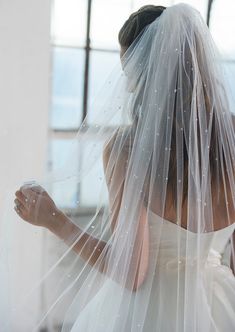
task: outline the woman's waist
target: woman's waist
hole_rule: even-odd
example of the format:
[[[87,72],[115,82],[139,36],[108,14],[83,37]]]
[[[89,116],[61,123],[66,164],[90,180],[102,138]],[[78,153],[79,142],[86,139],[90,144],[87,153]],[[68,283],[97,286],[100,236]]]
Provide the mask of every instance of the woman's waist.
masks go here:
[[[182,267],[191,267],[198,268],[214,267],[222,265],[222,255],[217,250],[211,249],[206,253],[198,255],[194,253],[189,253],[185,250],[186,251],[177,251],[177,248],[165,249],[151,247],[149,254],[150,261],[154,264],[159,267],[177,268]]]

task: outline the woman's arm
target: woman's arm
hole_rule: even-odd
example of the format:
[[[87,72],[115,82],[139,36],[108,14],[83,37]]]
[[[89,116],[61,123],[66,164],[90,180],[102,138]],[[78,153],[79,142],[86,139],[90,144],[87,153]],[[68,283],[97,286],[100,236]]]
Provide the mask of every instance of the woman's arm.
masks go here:
[[[117,138],[114,137],[105,148],[103,154],[103,162],[106,181],[109,193],[109,203],[111,214],[111,229],[114,234],[117,225],[118,217],[121,205],[126,175],[126,169],[129,150],[128,148],[126,153],[124,148],[122,148],[122,154],[117,157],[113,150],[113,144],[119,145],[113,141]],[[148,269],[149,251],[149,231],[146,213],[146,209],[143,205],[141,212],[135,239],[135,242],[133,246],[132,255],[130,263],[129,278],[131,285],[127,285],[125,286],[133,291],[138,290],[144,281],[146,277]]]
[[[105,247],[108,247],[106,242],[94,237],[87,233],[82,230],[77,226],[61,211],[57,214],[56,222],[50,224],[48,228],[50,231],[69,245],[74,241],[75,243],[72,248],[77,253],[86,261],[92,266],[94,266],[102,253]],[[101,273],[105,272],[104,271],[105,260],[103,256],[102,261],[102,265],[98,264],[97,267]],[[77,241],[77,237],[79,240]]]
[[[107,256],[110,248],[107,247],[107,243],[98,239],[83,231],[77,226],[61,211],[56,207],[54,202],[44,189],[39,186],[31,187],[23,186],[15,193],[16,197],[15,203],[18,207],[16,211],[20,217],[31,224],[46,228],[63,240],[69,245],[74,241],[73,250],[92,266],[94,266],[102,253],[102,260],[100,265],[95,267],[102,273],[106,273],[106,268]],[[134,285],[126,286],[132,291],[136,291],[144,281],[146,276],[148,267],[149,245],[149,232],[146,221],[146,211],[144,207],[143,208],[138,225],[137,235],[135,241],[133,249],[133,256],[131,259],[129,279],[134,282]],[[110,145],[104,149],[103,155],[104,169],[109,192],[110,208],[112,212],[111,228],[114,233],[117,222],[123,193],[125,177],[126,162],[125,158],[118,160],[114,167],[110,167]],[[39,202],[38,206],[34,202]],[[135,275],[130,274],[135,271]]]
[[[104,255],[103,251],[107,246],[106,242],[100,240],[83,231],[77,226],[60,210],[56,206],[54,202],[44,189],[40,186],[32,187],[23,186],[15,193],[16,197],[15,202],[17,207],[15,209],[19,216],[24,220],[33,225],[44,227],[63,240],[68,246],[73,245],[72,249],[93,267],[102,253],[105,257],[108,250],[107,247]],[[101,263],[96,266],[99,271],[102,272],[105,264],[105,259],[103,256]]]

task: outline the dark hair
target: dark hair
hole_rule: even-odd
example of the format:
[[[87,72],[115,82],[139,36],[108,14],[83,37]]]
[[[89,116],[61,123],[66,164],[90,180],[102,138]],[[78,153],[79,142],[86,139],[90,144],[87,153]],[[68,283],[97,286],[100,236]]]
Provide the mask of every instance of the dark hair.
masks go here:
[[[158,17],[159,17],[166,8],[162,6],[147,5],[142,7],[137,11],[130,15],[130,16],[119,31],[118,38],[121,47],[128,48],[146,26],[150,24]],[[181,127],[183,119],[178,120],[178,126],[176,122],[175,111],[174,109],[172,136],[171,143],[171,150],[169,163],[168,186],[169,191],[172,195],[172,199],[175,209],[177,209],[176,203],[177,193],[177,185],[176,181],[177,177],[176,142],[176,133]],[[222,170],[217,170],[216,159],[221,158],[221,162],[226,168],[224,156],[220,157],[218,149],[217,134],[218,131],[215,117],[212,113],[211,140],[212,144],[210,146],[209,156],[210,160],[211,175],[211,180],[214,180],[218,175],[222,180]],[[183,145],[184,165],[183,164],[184,171],[182,203],[184,203],[188,196],[188,185],[187,181],[188,177],[188,154],[185,137],[184,135]],[[187,81],[193,79],[193,73],[191,70],[192,61],[189,46],[188,48],[187,59],[186,63],[189,63],[189,68],[185,68],[189,74],[185,78],[185,82],[188,82],[185,91],[186,95],[191,95],[191,83]],[[207,112],[208,117],[209,113],[213,106],[211,98],[212,94],[208,83],[206,89],[203,85],[203,92],[205,99],[205,105]],[[197,45],[198,55],[200,66],[203,66],[203,45]],[[184,100],[185,104],[184,107],[190,113],[192,98],[189,97]],[[145,201],[148,201],[148,191],[151,170],[147,170],[149,175],[146,179],[146,193]],[[222,185],[222,189],[216,186],[218,182],[213,182],[218,192],[219,188],[223,199],[225,196]],[[199,151],[199,168],[201,171],[202,163],[202,151]],[[207,73],[207,70],[202,70],[203,82],[207,82],[206,77],[203,73]],[[200,142],[200,132],[199,123],[197,123],[198,129],[197,131],[198,135],[198,139]],[[228,177],[226,177],[226,181],[228,181]],[[201,40],[196,40],[197,43]],[[201,178],[204,175],[200,174]]]
[[[144,28],[151,23],[158,17],[159,17],[166,8],[166,7],[162,6],[146,5],[142,7],[137,11],[131,14],[127,21],[124,24],[120,30],[118,35],[118,39],[121,46],[122,47],[128,48]]]

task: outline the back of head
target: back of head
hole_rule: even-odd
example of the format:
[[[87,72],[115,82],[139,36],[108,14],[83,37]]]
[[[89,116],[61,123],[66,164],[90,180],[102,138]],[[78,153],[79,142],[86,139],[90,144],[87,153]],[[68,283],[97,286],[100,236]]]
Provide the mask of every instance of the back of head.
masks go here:
[[[152,187],[147,186],[147,191],[152,190],[147,196],[155,199],[159,188],[163,188],[163,178],[167,179],[167,186],[163,189],[171,194],[176,210],[184,203],[192,190],[197,197],[212,195],[212,191],[221,193],[221,201],[224,201],[224,194],[220,192],[220,187],[226,187],[225,191],[230,195],[230,190],[227,185],[229,176],[221,171],[231,164],[232,157],[229,153],[227,144],[230,140],[227,136],[231,135],[231,122],[229,125],[229,108],[219,64],[217,51],[207,26],[199,12],[190,6],[183,4],[179,4],[168,8],[155,6],[144,6],[130,16],[119,32],[119,40],[121,47],[128,48],[123,58],[124,68],[129,80],[134,87],[131,114],[134,126],[133,144],[136,148],[132,154],[137,153],[139,147],[143,146],[142,150],[152,151],[152,158],[149,164],[149,173],[144,174],[147,183],[152,183]],[[193,230],[197,228],[196,219],[190,221]],[[200,192],[200,186],[205,186],[208,180],[211,186],[202,188],[204,192]],[[214,225],[207,225],[208,229],[213,229]],[[195,198],[188,203],[190,204],[200,198]],[[167,202],[164,196],[161,201]],[[183,191],[181,196],[178,191]]]
[[[124,24],[120,30],[118,36],[119,42],[122,48],[128,48],[141,32],[146,26],[150,24],[158,17],[159,17],[166,8],[167,7],[161,6],[147,5],[142,7],[137,11],[131,14],[127,21]]]

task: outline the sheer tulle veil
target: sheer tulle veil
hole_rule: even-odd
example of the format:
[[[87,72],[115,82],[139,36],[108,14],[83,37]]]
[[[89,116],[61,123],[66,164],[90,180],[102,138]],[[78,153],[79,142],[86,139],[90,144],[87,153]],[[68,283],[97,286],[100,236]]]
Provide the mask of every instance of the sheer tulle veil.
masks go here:
[[[87,316],[87,331],[161,331],[147,329],[147,321],[153,320],[157,327],[161,318],[159,308],[169,310],[168,319],[174,321],[177,331],[209,331],[213,325],[214,283],[216,276],[214,265],[222,256],[215,250],[211,250],[218,234],[223,230],[228,236],[226,243],[220,243],[221,251],[227,250],[227,263],[224,273],[234,278],[230,265],[234,259],[232,238],[234,230],[235,212],[235,140],[232,114],[234,105],[229,98],[220,57],[206,24],[197,10],[185,4],[178,4],[164,10],[161,15],[150,24],[146,26],[121,57],[121,67],[116,66],[99,92],[99,104],[94,100],[95,115],[91,125],[87,117],[79,128],[63,166],[40,179],[36,179],[37,184],[25,184],[21,189],[34,227],[19,221],[22,211],[18,211],[18,219],[12,217],[14,187],[8,195],[2,214],[1,233],[0,278],[1,284],[0,315],[2,331],[17,331],[16,322],[27,321],[28,331],[41,331],[46,327],[52,332],[56,321],[61,321],[60,331],[80,331],[78,321],[89,309],[92,301],[96,301],[95,309]],[[52,205],[45,211],[45,201],[53,196],[53,185],[69,194],[69,182],[82,183],[88,177],[95,178],[93,190],[97,190],[95,185],[98,175],[92,173],[94,164],[102,161],[104,176],[98,179],[102,183],[98,202],[92,216],[85,224],[80,222],[79,213],[62,214],[69,222],[58,223],[58,207]],[[34,239],[36,247],[21,251],[21,241],[17,241],[18,250],[12,249],[16,233],[23,226],[26,233]],[[50,213],[52,221],[49,228],[36,226],[40,217]],[[32,268],[29,263],[31,256],[39,273],[35,280],[28,275]],[[84,155],[82,163],[77,166],[76,158],[80,154]],[[49,259],[46,267],[41,264],[41,257]],[[73,211],[81,211],[79,200]],[[158,310],[151,302],[158,298]],[[174,256],[169,250],[174,240]],[[24,255],[22,268],[19,253]],[[164,287],[166,280],[170,286],[167,291]]]

